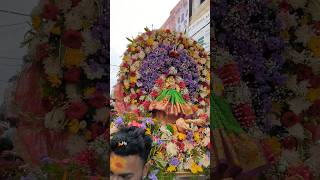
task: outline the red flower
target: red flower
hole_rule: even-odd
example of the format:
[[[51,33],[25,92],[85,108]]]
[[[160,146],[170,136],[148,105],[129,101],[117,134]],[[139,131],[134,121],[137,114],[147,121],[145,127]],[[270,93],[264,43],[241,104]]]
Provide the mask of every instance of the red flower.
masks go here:
[[[71,83],[75,83],[79,82],[81,73],[81,69],[79,68],[72,68],[70,69],[65,73],[64,78],[66,82]]]
[[[179,148],[179,149],[182,153],[184,150],[184,143],[182,142],[176,141],[175,143]]]
[[[320,117],[320,110],[319,112],[320,106],[320,99],[318,100],[316,100],[309,109],[308,112],[310,116],[315,117]]]
[[[158,96],[158,92],[154,90],[151,92],[151,96],[154,97],[154,98]]]
[[[320,21],[316,22],[313,28],[316,35],[320,36]]]
[[[88,109],[87,105],[81,101],[75,101],[73,102],[69,105],[65,111],[66,115],[69,119],[78,119],[78,120],[82,119],[85,115],[87,113]]]
[[[319,87],[320,87],[320,75],[315,76],[317,75],[313,76],[309,79],[309,84],[312,86],[310,87],[315,89]]]
[[[296,138],[292,136],[289,136],[287,137],[283,140],[282,145],[285,149],[287,149],[291,150],[296,148],[297,146],[297,140]]]
[[[180,89],[181,88],[185,88],[186,86],[186,85],[182,80],[179,84]]]
[[[274,153],[273,154],[272,149],[266,142],[265,143],[263,139],[260,143],[261,143],[262,151],[263,149],[264,154],[269,162],[274,162],[276,159]]]
[[[158,78],[156,81],[156,84],[160,87],[162,87],[164,80],[162,78]]]
[[[304,128],[308,130],[312,135],[312,137],[313,141],[317,141],[320,140],[320,125],[317,125],[312,123],[308,123],[304,125]]]
[[[44,43],[37,45],[36,50],[36,58],[38,61],[42,61],[45,58],[49,56],[49,44],[47,43]]]
[[[133,121],[128,124],[129,127],[134,126],[140,128],[141,126],[141,124],[137,123],[139,122]]]
[[[43,19],[44,18],[48,20],[56,21],[58,17],[59,11],[58,7],[56,7],[53,3],[49,3],[45,5],[44,6],[42,12]]]
[[[288,172],[287,170],[288,177],[297,176],[297,175],[303,177],[304,180],[311,180],[313,176],[308,167],[301,165],[299,166],[293,166],[289,167]]]
[[[287,112],[282,116],[281,120],[281,124],[285,126],[286,127],[291,127],[300,122],[300,117],[295,114],[296,113],[291,112]]]
[[[304,64],[300,64],[298,65],[297,74],[297,80],[300,81],[304,80],[309,79],[313,76],[312,68]]]
[[[139,118],[140,114],[140,110],[139,109],[135,109],[134,111],[133,109],[134,114],[136,114]]]
[[[122,66],[126,68],[130,67],[129,66],[127,63],[123,63]]]
[[[188,94],[184,94],[183,97],[184,99],[188,101],[189,99],[190,101],[190,96]]]
[[[234,109],[235,115],[240,122],[241,125],[247,127],[252,127],[254,124],[256,118],[251,105],[250,103],[245,103],[247,104],[240,104],[236,106],[235,107]]]
[[[240,73],[237,67],[237,65],[232,63],[233,64],[227,64],[223,66],[224,67],[218,69],[218,75],[221,79],[223,83],[223,84],[228,85],[234,85],[239,83],[240,81]]]
[[[96,92],[92,94],[88,101],[88,104],[93,107],[98,109],[104,107],[106,105],[107,99],[100,91],[96,91]]]
[[[143,95],[143,92],[139,89],[137,93],[138,97],[139,97]]]
[[[144,101],[142,105],[145,107],[143,108],[148,110],[150,105],[150,101]]]
[[[132,99],[136,99],[137,98],[137,94],[133,93],[135,94],[131,94],[130,97]]]
[[[88,167],[92,170],[94,170],[96,168],[97,162],[95,152],[96,151],[92,150],[87,149],[87,150],[82,151],[76,155],[75,159],[77,163],[77,164]]]
[[[64,45],[70,48],[79,49],[81,47],[83,40],[82,36],[80,32],[72,29],[70,29],[68,30],[64,33],[62,37],[62,41]]]
[[[92,124],[90,128],[91,132],[91,135],[93,139],[94,139],[104,133],[104,132],[101,125],[97,123],[93,124]]]
[[[81,3],[81,0],[80,0],[71,0],[72,2],[72,7],[74,7],[78,5],[80,1]]]

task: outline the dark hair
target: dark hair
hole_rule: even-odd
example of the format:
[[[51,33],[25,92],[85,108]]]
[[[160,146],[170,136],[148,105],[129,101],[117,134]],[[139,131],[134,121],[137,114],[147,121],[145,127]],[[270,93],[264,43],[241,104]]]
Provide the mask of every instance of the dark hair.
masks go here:
[[[137,155],[142,159],[144,163],[146,163],[152,146],[152,138],[149,136],[145,134],[145,130],[137,127],[132,126],[130,127],[123,127],[119,129],[119,131],[113,134],[111,140],[110,144],[111,146],[111,152],[113,152],[118,155],[122,156]],[[122,142],[126,142],[126,145],[118,146]]]

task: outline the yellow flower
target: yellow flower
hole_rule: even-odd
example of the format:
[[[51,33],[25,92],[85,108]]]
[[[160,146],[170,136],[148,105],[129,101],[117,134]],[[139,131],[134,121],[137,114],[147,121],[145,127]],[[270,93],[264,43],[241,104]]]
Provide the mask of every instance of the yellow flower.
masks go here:
[[[186,139],[186,135],[183,133],[179,133],[178,135],[178,139],[182,141]]]
[[[283,39],[288,40],[289,38],[289,33],[286,29],[286,31],[282,31],[280,34],[280,35]]]
[[[131,59],[127,56],[124,56],[123,59],[124,62],[128,62],[129,59]]]
[[[59,26],[55,26],[51,29],[51,33],[56,35],[60,35],[61,34],[61,30]]]
[[[201,141],[200,140],[200,136],[199,132],[195,132],[194,135],[194,140],[197,142]]]
[[[154,40],[153,39],[149,37],[146,42],[146,43],[148,46],[152,46],[154,42]]]
[[[176,167],[171,165],[169,165],[168,169],[167,167],[167,172],[175,172],[176,171]]]
[[[34,17],[32,19],[32,24],[35,30],[38,31],[40,30],[41,22],[41,18],[38,16]]]
[[[320,97],[320,88],[316,89],[310,89],[306,97],[307,100],[311,102],[313,102],[319,99]]]
[[[72,119],[69,123],[69,131],[74,134],[75,134],[79,131],[80,127],[80,124],[78,120],[76,119]]]
[[[61,81],[59,77],[57,76],[59,75],[54,75],[52,76],[48,76],[48,78],[47,78],[49,82],[50,82],[52,87],[59,87],[59,84],[60,86],[62,82]]]
[[[84,92],[84,96],[87,97],[88,97],[93,94],[96,90],[96,88],[94,87],[89,87],[85,89]]]
[[[92,139],[92,135],[91,131],[86,131],[84,135],[85,135],[86,140],[91,140]]]
[[[135,76],[130,76],[130,82],[131,84],[135,84],[137,81],[137,77]]]
[[[64,58],[64,65],[67,67],[76,66],[78,67],[85,59],[85,54],[79,49],[66,48],[66,50]]]
[[[315,57],[320,57],[320,36],[318,36],[311,38],[311,39],[308,44],[308,46],[313,53]]]
[[[124,81],[124,85],[125,89],[129,89],[130,85],[129,81],[125,80]]]
[[[281,144],[276,137],[270,137],[266,139],[265,142],[271,147],[272,151],[275,155],[279,155],[281,152]]]
[[[202,173],[203,171],[202,167],[193,162],[190,169],[193,174]]]
[[[146,132],[144,132],[148,135],[151,135],[151,131],[150,128],[146,128]]]

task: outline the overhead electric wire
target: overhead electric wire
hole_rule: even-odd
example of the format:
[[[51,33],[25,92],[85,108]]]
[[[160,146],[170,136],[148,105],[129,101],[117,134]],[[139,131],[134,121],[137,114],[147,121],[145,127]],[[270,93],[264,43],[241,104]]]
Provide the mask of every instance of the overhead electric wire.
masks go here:
[[[28,14],[17,12],[9,10],[6,10],[0,9],[0,12],[8,14],[18,15],[21,16],[30,17],[30,15]]]
[[[24,24],[28,24],[28,21],[24,21],[24,22],[15,23],[11,24],[3,24],[1,25],[0,23],[0,28],[4,28],[16,26]]]

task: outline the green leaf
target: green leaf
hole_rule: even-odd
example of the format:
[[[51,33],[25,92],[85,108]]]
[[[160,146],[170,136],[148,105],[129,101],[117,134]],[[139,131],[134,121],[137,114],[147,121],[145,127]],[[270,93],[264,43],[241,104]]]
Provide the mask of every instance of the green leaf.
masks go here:
[[[129,38],[125,38],[132,43],[135,42],[131,39]]]
[[[144,30],[148,32],[149,31],[151,30],[147,27],[145,27]]]
[[[175,134],[174,133],[173,127],[169,124],[167,124],[166,127],[171,133],[171,134]]]

